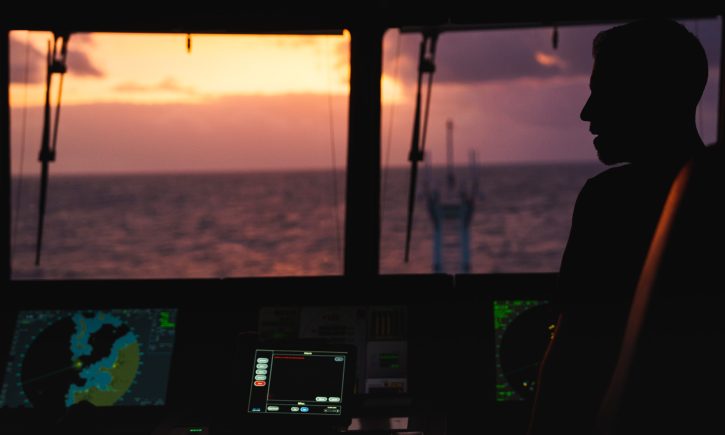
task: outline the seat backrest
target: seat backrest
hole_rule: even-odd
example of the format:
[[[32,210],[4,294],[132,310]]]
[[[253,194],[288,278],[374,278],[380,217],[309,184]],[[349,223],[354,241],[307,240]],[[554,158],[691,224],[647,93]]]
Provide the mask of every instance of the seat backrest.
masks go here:
[[[620,354],[608,391],[604,398],[599,417],[598,430],[606,434],[653,433],[708,433],[723,423],[721,414],[725,408],[725,377],[721,374],[725,364],[725,340],[723,314],[725,307],[725,214],[722,202],[725,197],[725,160],[722,146],[716,145],[709,148],[680,171],[671,189],[646,259],[634,297]]]

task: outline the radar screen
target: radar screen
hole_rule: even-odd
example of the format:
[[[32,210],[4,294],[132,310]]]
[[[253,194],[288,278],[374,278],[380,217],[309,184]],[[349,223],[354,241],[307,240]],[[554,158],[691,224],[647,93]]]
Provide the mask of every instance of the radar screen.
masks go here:
[[[123,406],[165,406],[169,370],[175,337],[176,309],[121,309],[115,310],[68,311],[64,310],[40,311],[19,311],[0,395],[0,407],[58,409],[67,408],[84,401],[98,407]]]
[[[535,391],[539,365],[550,341],[553,336],[558,316],[551,304],[543,300],[493,300],[495,344],[496,372],[496,402],[520,401],[532,399]]]

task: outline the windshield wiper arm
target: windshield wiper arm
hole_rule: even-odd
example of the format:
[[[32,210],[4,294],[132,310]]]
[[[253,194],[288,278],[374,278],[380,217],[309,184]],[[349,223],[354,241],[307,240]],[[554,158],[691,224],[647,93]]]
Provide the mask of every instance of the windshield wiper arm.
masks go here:
[[[64,74],[67,70],[67,50],[70,33],[54,34],[54,41],[48,43],[46,89],[45,98],[43,131],[39,159],[41,166],[40,194],[39,199],[35,265],[39,266],[41,252],[49,175],[49,163],[55,161],[58,130]],[[53,74],[59,74],[60,77],[51,145],[51,113],[50,96]]]
[[[411,149],[409,155],[409,160],[411,164],[410,183],[409,187],[405,250],[404,261],[408,263],[409,259],[416,191],[418,164],[424,157],[433,76],[435,71],[435,57],[438,35],[438,31],[424,32],[420,46],[416,102]],[[421,106],[423,77],[427,73],[427,88],[425,110],[423,117],[422,140],[421,139]]]

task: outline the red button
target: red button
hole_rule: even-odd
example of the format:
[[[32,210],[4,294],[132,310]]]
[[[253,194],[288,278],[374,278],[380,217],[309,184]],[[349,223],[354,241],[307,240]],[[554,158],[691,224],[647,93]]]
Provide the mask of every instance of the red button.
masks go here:
[[[266,381],[255,381],[254,384],[255,386],[262,387],[266,385]]]

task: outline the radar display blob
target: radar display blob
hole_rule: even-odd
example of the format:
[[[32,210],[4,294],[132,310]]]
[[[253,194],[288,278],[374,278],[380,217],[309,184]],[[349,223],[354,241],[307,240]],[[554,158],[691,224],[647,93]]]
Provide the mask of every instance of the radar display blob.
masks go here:
[[[144,309],[139,310],[81,311],[23,311],[19,313],[0,397],[0,407],[30,407],[46,409],[63,409],[85,401],[97,407],[120,406],[145,406],[164,405],[167,381],[175,330],[175,310]]]
[[[553,334],[557,319],[557,315],[552,305],[542,300],[496,300],[494,304],[495,338],[496,346],[496,402],[530,400],[534,396],[539,365]]]

